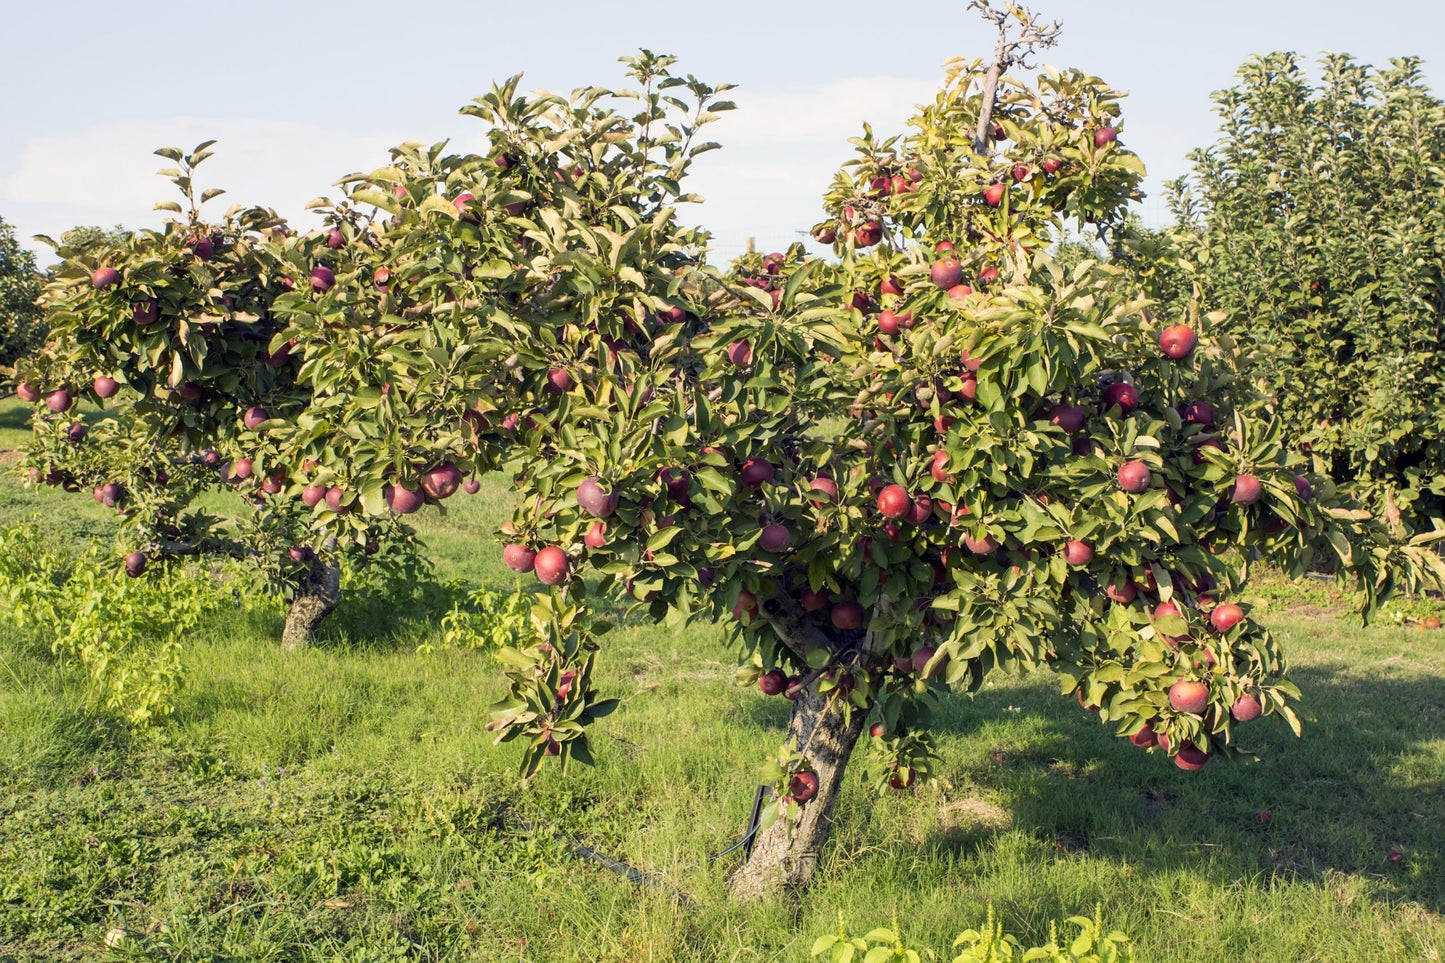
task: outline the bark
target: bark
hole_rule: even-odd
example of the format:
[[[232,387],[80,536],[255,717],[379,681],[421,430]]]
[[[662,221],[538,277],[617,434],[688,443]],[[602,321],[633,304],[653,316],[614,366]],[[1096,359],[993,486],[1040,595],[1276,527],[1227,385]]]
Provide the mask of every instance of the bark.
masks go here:
[[[309,646],[316,630],[325,617],[333,611],[340,599],[340,567],[334,559],[318,558],[312,562],[311,573],[298,589],[288,609],[282,636],[282,647],[287,650],[296,650]]]
[[[750,858],[728,878],[728,887],[734,898],[749,899],[780,891],[796,891],[805,887],[813,874],[831,831],[832,817],[849,758],[863,730],[866,713],[855,708],[849,723],[837,703],[828,711],[829,696],[820,696],[812,685],[799,693],[788,730],[788,741],[804,749],[809,767],[818,777],[817,796],[800,806],[801,818],[792,826],[782,817],[757,835]]]

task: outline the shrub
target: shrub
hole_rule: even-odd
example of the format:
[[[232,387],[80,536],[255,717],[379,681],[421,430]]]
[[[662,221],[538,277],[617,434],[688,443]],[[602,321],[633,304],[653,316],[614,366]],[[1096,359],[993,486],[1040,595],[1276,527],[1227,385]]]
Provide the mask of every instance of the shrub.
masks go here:
[[[1057,924],[1052,925],[1048,944],[1026,948],[1017,937],[1005,933],[991,906],[982,929],[965,931],[953,943],[956,953],[950,963],[1007,963],[1011,961],[1050,961],[1054,963],[1130,963],[1134,959],[1127,936],[1117,931],[1106,933],[1097,909],[1094,918],[1072,917],[1065,922],[1078,931],[1061,943]],[[906,946],[895,919],[892,926],[877,928],[860,937],[849,935],[841,913],[838,933],[818,937],[811,950],[813,957],[824,957],[831,963],[851,963],[856,957],[863,963],[917,963],[944,958],[930,949],[919,949]]]

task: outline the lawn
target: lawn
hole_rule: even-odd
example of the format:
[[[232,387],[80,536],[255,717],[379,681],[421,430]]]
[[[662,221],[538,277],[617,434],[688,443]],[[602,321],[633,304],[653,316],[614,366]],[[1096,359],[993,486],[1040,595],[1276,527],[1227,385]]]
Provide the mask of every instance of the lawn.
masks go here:
[[[416,648],[439,635],[433,622],[373,598],[346,602],[310,652],[279,651],[280,608],[262,599],[243,601],[211,618],[186,646],[188,676],[174,716],[152,733],[133,733],[88,714],[79,678],[6,624],[0,639],[0,960],[175,959],[179,960],[804,961],[814,937],[836,928],[840,912],[859,931],[896,918],[908,939],[945,950],[960,930],[980,923],[990,902],[1015,933],[1046,940],[1050,920],[1101,907],[1106,922],[1133,935],[1141,961],[1437,961],[1445,944],[1445,672],[1439,634],[1384,619],[1364,630],[1326,586],[1269,582],[1257,597],[1290,650],[1310,719],[1302,741],[1269,721],[1254,730],[1260,765],[1217,764],[1191,775],[1119,739],[1042,676],[997,678],[977,698],[949,698],[940,717],[941,780],[879,799],[850,784],[826,858],[806,899],[739,906],[726,899],[721,882],[740,854],[707,861],[743,834],[761,762],[778,745],[788,705],[732,683],[735,662],[724,627],[678,628],[623,624],[601,659],[605,686],[625,702],[594,736],[597,765],[518,784],[516,748],[491,746],[486,708],[501,690],[490,654]],[[420,523],[440,577],[505,589],[515,584],[489,534],[509,511],[506,482],[492,479],[478,496],[457,495],[446,518],[427,511]],[[110,543],[114,527],[90,497],[23,489],[12,476],[0,484],[0,525],[30,519],[59,544]],[[662,885],[645,889],[573,854],[558,833],[652,874]],[[0,407],[0,445],[24,430]],[[115,927],[129,934],[112,952],[102,940]]]

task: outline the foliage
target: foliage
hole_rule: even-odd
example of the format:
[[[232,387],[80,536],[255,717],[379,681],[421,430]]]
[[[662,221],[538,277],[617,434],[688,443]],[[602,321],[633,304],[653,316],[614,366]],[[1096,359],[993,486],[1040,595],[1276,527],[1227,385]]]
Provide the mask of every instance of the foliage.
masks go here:
[[[43,274],[37,269],[34,254],[20,247],[12,226],[0,217],[0,365],[11,366],[20,358],[39,347],[45,338],[41,309],[37,303],[43,287]]]
[[[49,550],[32,527],[12,526],[0,530],[0,588],[7,617],[65,662],[73,659],[84,669],[90,681],[97,707],[134,725],[150,724],[171,713],[182,678],[182,642],[227,595],[205,574],[165,580],[134,581],[118,576],[94,549],[75,559]]]
[[[440,623],[442,646],[469,650],[483,649],[492,650],[518,646],[531,636],[531,596],[519,590],[503,592],[482,587],[472,589],[443,616]]]
[[[991,904],[983,929],[964,931],[954,943],[957,955],[951,956],[952,963],[1000,963],[1038,961],[1054,963],[1132,963],[1134,958],[1125,935],[1117,931],[1105,932],[1098,911],[1093,918],[1071,917],[1065,922],[1078,930],[1076,934],[1060,943],[1056,923],[1052,925],[1050,942],[1045,945],[1026,949],[1015,936],[1004,933],[1002,924],[997,922]],[[932,949],[906,948],[895,917],[892,927],[877,928],[861,936],[850,936],[840,913],[838,934],[818,937],[810,953],[834,963],[909,963],[941,959]]]
[[[65,231],[60,235],[60,246],[77,251],[91,248],[109,249],[121,246],[127,243],[132,232],[118,224],[109,229],[96,225],[81,225]]]
[[[1240,83],[1214,96],[1222,122],[1219,143],[1193,153],[1193,177],[1174,186],[1182,254],[1195,263],[1206,297],[1226,314],[1225,328],[1247,352],[1247,375],[1266,386],[1290,433],[1290,447],[1308,453],[1315,469],[1377,501],[1388,492],[1423,516],[1438,515],[1445,504],[1445,420],[1440,407],[1445,313],[1445,211],[1438,202],[1445,185],[1445,105],[1428,91],[1418,59],[1395,59],[1388,68],[1373,69],[1342,55],[1324,56],[1318,81],[1313,83],[1294,54],[1276,53],[1252,59],[1239,70]]]

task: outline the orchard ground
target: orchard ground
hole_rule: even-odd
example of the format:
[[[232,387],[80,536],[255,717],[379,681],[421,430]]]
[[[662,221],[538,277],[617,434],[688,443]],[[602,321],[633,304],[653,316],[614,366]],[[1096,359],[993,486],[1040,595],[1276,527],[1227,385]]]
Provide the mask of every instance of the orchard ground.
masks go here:
[[[844,915],[858,932],[896,916],[910,940],[943,949],[992,904],[1014,932],[1046,941],[1049,920],[1102,906],[1105,921],[1135,937],[1140,960],[1437,960],[1445,946],[1445,633],[1419,631],[1412,620],[1442,609],[1424,602],[1398,604],[1362,631],[1331,583],[1264,581],[1253,594],[1290,652],[1311,720],[1301,742],[1278,724],[1254,730],[1261,765],[1217,764],[1192,775],[1128,744],[1040,677],[997,679],[975,699],[948,699],[939,730],[942,781],[876,800],[850,780],[824,862],[801,909],[781,900],[738,906],[721,885],[738,854],[703,862],[743,833],[760,763],[775,751],[788,703],[728,683],[736,666],[722,629],[621,628],[601,664],[603,683],[625,706],[599,726],[598,767],[518,785],[516,746],[493,748],[483,725],[502,687],[489,653],[435,649],[441,591],[400,612],[383,598],[347,598],[310,652],[280,652],[281,608],[250,597],[212,618],[185,649],[188,677],[173,718],[152,736],[137,736],[86,715],[79,681],[5,626],[0,631],[0,960],[94,960],[108,930],[125,928],[118,958],[293,960],[806,960],[811,942]],[[510,514],[510,495],[500,474],[418,522],[441,577],[503,589],[517,584],[488,534]],[[114,531],[91,498],[22,488],[12,473],[0,485],[0,524],[32,520],[57,544],[78,550]],[[690,895],[686,906],[574,857],[551,834],[563,833],[661,878]],[[0,448],[19,448],[26,432],[23,405],[0,404]],[[500,817],[508,807],[534,827]]]

